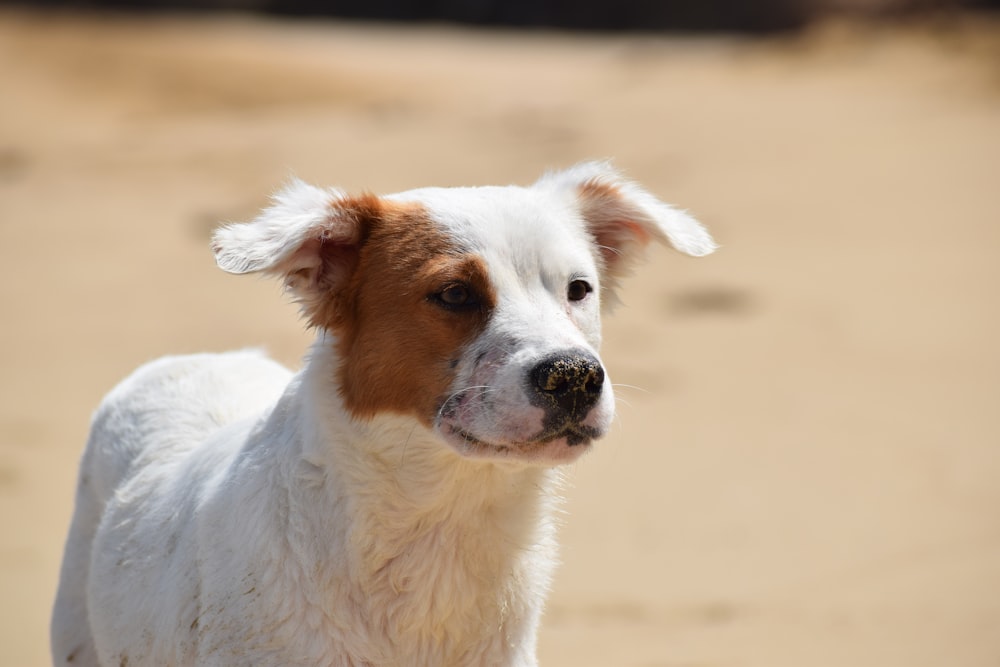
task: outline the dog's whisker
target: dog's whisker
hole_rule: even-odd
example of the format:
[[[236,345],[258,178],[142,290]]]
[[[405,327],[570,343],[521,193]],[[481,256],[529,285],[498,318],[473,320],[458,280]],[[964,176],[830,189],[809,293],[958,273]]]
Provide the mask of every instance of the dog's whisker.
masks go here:
[[[633,390],[645,393],[652,393],[651,391],[640,386],[620,383],[612,383],[612,387],[617,390],[618,389],[626,389]]]
[[[623,405],[631,409],[633,406],[628,400],[623,397],[615,395],[615,399],[616,403]]]
[[[441,404],[437,411],[436,418],[439,422],[443,416],[445,411],[451,404],[453,400],[464,394],[477,389],[483,390],[480,394],[487,394],[494,390],[492,386],[488,385],[472,385],[452,392]]]

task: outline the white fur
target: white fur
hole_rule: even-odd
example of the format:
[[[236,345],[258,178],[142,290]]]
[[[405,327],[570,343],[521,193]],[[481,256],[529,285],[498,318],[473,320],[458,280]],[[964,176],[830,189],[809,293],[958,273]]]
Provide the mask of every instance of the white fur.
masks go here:
[[[70,530],[52,624],[52,650],[56,665],[535,665],[535,635],[556,555],[553,513],[558,494],[558,463],[575,459],[588,445],[570,446],[564,438],[534,444],[545,414],[525,396],[525,373],[544,356],[565,348],[598,354],[601,296],[649,236],[669,241],[685,252],[702,255],[715,246],[699,224],[625,181],[605,163],[590,163],[544,178],[530,188],[424,189],[391,197],[421,204],[458,245],[484,259],[498,299],[487,325],[461,353],[454,375],[454,403],[429,428],[416,418],[386,413],[365,421],[353,417],[340,398],[333,332],[321,330],[302,371],[294,376],[256,351],[166,358],[144,366],[114,389],[98,408],[80,470],[75,515]],[[314,240],[358,243],[356,222],[330,211],[343,194],[296,182],[276,197],[273,206],[251,225],[225,227],[214,240],[219,265],[232,272],[268,271],[282,275],[294,289],[309,291],[308,273],[318,270]],[[614,416],[610,381],[583,423],[599,437]],[[580,199],[581,186],[594,178],[614,186],[622,201],[590,205]],[[567,304],[566,283],[583,278],[596,287],[592,298]]]

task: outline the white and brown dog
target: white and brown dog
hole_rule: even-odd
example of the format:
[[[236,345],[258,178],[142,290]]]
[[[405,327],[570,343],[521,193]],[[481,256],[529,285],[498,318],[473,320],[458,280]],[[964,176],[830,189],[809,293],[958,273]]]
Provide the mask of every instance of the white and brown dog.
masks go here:
[[[598,357],[601,307],[614,301],[616,285],[647,241],[661,240],[690,255],[707,255],[715,243],[696,221],[626,181],[606,163],[588,163],[545,176],[530,187],[426,188],[385,197],[355,196],[294,182],[253,223],[224,227],[213,239],[219,267],[232,273],[265,272],[282,278],[319,334],[302,371],[295,375],[255,352],[165,358],[141,368],[108,395],[96,413],[84,457],[51,630],[56,665],[369,665],[373,666],[534,665],[537,626],[556,556],[553,511],[558,489],[556,465],[574,461],[608,430],[615,409],[611,385]]]

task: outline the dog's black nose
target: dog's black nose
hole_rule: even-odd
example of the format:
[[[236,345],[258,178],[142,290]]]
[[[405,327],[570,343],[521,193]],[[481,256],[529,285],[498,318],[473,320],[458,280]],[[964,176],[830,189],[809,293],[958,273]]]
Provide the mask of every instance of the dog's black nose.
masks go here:
[[[530,375],[532,387],[541,407],[558,412],[562,417],[577,421],[584,420],[589,410],[599,401],[605,377],[604,370],[598,360],[588,353],[581,351],[565,352],[545,358],[532,369]]]

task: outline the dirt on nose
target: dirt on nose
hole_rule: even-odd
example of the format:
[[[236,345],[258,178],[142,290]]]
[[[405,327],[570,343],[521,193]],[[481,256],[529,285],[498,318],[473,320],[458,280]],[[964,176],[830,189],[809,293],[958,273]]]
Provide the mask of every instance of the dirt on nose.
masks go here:
[[[582,351],[558,354],[547,358],[538,363],[531,372],[536,405],[545,409],[551,415],[574,421],[582,421],[590,409],[599,399],[604,380],[604,371],[598,360],[591,355]]]

